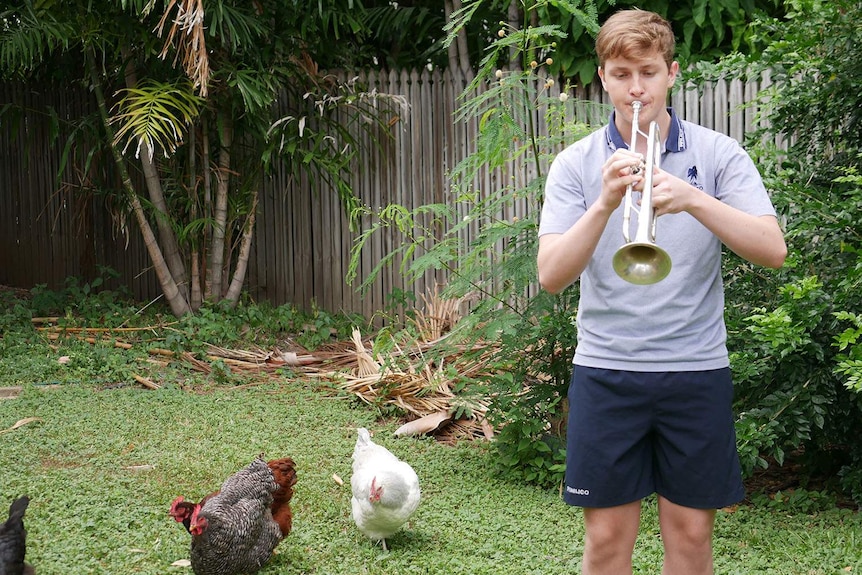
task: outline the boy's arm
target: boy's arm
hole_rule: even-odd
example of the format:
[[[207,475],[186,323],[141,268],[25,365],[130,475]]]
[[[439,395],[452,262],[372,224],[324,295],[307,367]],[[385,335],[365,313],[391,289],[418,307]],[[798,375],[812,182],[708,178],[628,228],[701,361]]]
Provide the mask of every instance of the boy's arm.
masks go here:
[[[754,264],[777,269],[783,265],[787,254],[787,249],[783,233],[775,217],[771,215],[757,216],[746,213],[698,190],[689,183],[659,169],[654,176],[653,206],[657,215],[686,211],[698,220],[722,241],[733,252]]]
[[[564,233],[553,233],[545,234],[540,237],[537,263],[540,287],[551,293],[558,293],[578,279],[590,260],[612,213],[620,204],[629,184],[635,185],[642,181],[642,174],[632,174],[631,167],[642,161],[642,157],[627,150],[618,150],[602,165],[602,191],[598,200]]]

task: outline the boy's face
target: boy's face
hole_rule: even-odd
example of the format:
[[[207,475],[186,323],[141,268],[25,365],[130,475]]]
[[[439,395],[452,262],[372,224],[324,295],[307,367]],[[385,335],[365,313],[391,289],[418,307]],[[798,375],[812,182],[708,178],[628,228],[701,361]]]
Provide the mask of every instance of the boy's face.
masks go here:
[[[630,125],[632,118],[632,101],[639,100],[643,105],[640,114],[639,123],[645,124],[654,120],[665,110],[666,100],[669,89],[673,86],[679,67],[677,62],[673,62],[669,69],[660,52],[656,51],[637,59],[633,59],[620,56],[606,61],[599,71],[601,81],[621,119]]]

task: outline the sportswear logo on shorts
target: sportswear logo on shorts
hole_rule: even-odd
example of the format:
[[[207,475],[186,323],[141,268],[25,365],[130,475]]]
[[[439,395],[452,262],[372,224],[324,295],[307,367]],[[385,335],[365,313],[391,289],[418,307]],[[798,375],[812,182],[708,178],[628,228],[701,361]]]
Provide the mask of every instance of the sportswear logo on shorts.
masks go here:
[[[590,493],[589,489],[575,488],[570,486],[566,486],[566,491],[575,495],[588,496]]]

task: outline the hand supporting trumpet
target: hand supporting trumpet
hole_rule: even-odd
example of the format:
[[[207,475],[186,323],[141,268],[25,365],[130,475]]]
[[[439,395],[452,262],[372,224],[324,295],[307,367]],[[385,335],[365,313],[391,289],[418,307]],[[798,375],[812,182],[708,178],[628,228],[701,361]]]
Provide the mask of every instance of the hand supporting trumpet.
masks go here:
[[[660,169],[655,169],[653,177],[653,186],[652,203],[654,211],[657,216],[690,211],[695,204],[696,200],[704,194],[686,181],[670,173]]]
[[[606,206],[612,211],[618,207],[624,198],[627,187],[631,184],[634,191],[641,192],[644,179],[643,169],[645,165],[643,155],[626,149],[618,149],[607,161],[602,168],[603,178],[602,200],[606,200]],[[695,195],[702,192],[687,182],[659,168],[654,168],[653,173],[652,204],[655,215],[658,216],[686,211],[694,204]]]

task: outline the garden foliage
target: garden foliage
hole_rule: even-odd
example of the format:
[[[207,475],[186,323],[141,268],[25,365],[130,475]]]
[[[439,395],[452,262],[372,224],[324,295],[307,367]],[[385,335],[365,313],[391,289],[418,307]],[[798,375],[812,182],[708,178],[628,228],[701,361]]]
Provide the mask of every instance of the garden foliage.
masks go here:
[[[862,230],[858,216],[862,202],[862,44],[862,29],[858,26],[862,5],[853,1],[823,2],[808,0],[788,3],[787,19],[757,21],[754,40],[762,44],[762,56],[756,60],[731,55],[716,66],[700,68],[708,76],[771,72],[773,83],[758,95],[765,125],[778,127],[771,133],[752,133],[749,144],[758,161],[786,229],[789,254],[786,266],[778,273],[766,274],[732,258],[727,265],[728,309],[727,317],[739,412],[737,428],[743,465],[749,471],[773,461],[781,465],[790,452],[802,461],[806,475],[839,477],[841,488],[862,503],[862,398],[859,384],[862,373],[862,298],[858,289],[862,278]],[[777,135],[786,141],[786,152],[767,145]]]
[[[494,374],[474,384],[470,391],[493,399],[489,417],[501,432],[496,443],[499,464],[509,473],[531,482],[548,485],[558,483],[564,458],[562,432],[565,415],[565,398],[574,344],[574,316],[578,290],[575,286],[557,296],[536,290],[537,223],[546,170],[552,158],[563,146],[588,134],[593,129],[587,119],[606,117],[607,111],[597,104],[568,98],[567,86],[554,98],[548,94],[555,81],[550,73],[557,42],[566,36],[555,26],[524,27],[518,28],[502,24],[472,83],[465,91],[465,97],[455,120],[477,119],[479,128],[475,151],[455,166],[450,176],[454,201],[442,205],[423,206],[411,211],[395,204],[383,208],[356,244],[352,258],[355,264],[368,237],[384,230],[399,233],[404,239],[383,265],[394,263],[400,258],[408,277],[418,277],[429,269],[445,269],[448,283],[442,296],[455,299],[466,298],[473,302],[471,312],[458,325],[446,343],[493,342],[496,350],[488,371]],[[500,188],[486,189],[475,175],[480,168],[499,171],[503,183]],[[525,59],[511,70],[505,70],[512,47]],[[462,230],[475,226],[479,233],[467,244]],[[549,127],[544,137],[536,127],[541,120]],[[574,16],[586,18],[586,12],[575,11]],[[583,21],[584,26],[595,26],[595,22]]]
[[[764,124],[780,129],[753,133],[747,146],[756,158],[786,230],[789,254],[786,266],[779,272],[757,268],[728,252],[725,261],[728,340],[736,386],[737,433],[744,472],[784,463],[790,454],[801,463],[805,477],[833,475],[841,480],[832,484],[862,501],[862,351],[862,312],[858,287],[862,279],[859,215],[862,190],[860,150],[862,97],[860,6],[848,1],[826,3],[807,1],[786,3],[786,19],[759,19],[749,40],[759,44],[760,60],[734,54],[717,66],[702,66],[692,77],[757,73],[771,68],[774,83],[759,95]],[[456,167],[451,175],[457,202],[449,206],[424,206],[411,213],[397,206],[386,207],[367,235],[384,228],[399,229],[409,237],[400,255],[421,253],[405,271],[417,275],[430,268],[447,269],[450,279],[447,294],[457,298],[471,292],[482,294],[469,316],[457,329],[461,336],[487,339],[499,346],[494,365],[496,375],[481,383],[493,401],[492,418],[501,431],[496,444],[501,466],[519,478],[552,485],[561,479],[565,396],[575,335],[576,285],[557,296],[535,291],[536,218],[541,203],[544,169],[562,141],[572,142],[592,128],[577,115],[573,101],[552,101],[543,94],[543,66],[563,32],[553,26],[536,29],[525,25],[523,29],[503,29],[482,63],[476,83],[486,83],[487,90],[463,103],[461,116],[481,119],[476,152]],[[528,166],[525,184],[480,191],[470,178],[479,166],[500,167],[510,162]],[[542,54],[536,66],[525,60],[522,72],[495,72],[504,50],[514,46],[523,54]],[[540,140],[533,129],[534,113],[546,113],[553,137]],[[519,220],[499,216],[515,202],[527,202],[529,216]],[[459,241],[458,229],[475,224],[482,231],[471,246]],[[769,145],[778,133],[790,144],[786,152]]]

